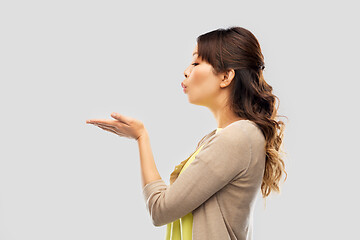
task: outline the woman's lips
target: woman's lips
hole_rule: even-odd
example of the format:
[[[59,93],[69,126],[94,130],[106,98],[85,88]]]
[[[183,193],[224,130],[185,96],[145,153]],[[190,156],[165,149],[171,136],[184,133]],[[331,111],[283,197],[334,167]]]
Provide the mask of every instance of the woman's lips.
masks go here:
[[[185,89],[187,88],[181,81],[181,85],[183,88],[184,94],[187,90]]]

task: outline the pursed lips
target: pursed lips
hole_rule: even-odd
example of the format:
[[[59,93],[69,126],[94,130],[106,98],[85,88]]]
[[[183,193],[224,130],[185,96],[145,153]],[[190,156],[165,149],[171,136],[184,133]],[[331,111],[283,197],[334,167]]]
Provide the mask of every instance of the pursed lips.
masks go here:
[[[184,89],[188,88],[182,83],[181,84],[181,85],[183,88]]]

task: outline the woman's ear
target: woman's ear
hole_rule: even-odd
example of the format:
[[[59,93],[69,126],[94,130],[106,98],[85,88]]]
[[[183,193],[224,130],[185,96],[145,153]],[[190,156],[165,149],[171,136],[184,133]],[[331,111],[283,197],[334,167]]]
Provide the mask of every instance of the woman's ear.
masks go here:
[[[230,85],[235,76],[235,72],[234,69],[230,69],[228,70],[223,74],[223,78],[221,84],[222,87],[226,87],[226,86]]]

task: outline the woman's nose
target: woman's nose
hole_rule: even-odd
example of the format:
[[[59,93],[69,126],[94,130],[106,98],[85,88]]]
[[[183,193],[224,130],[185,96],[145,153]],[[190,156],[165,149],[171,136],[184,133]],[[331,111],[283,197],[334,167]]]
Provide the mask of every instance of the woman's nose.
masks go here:
[[[187,70],[188,69],[185,69],[184,74],[185,78],[187,78],[188,77]]]

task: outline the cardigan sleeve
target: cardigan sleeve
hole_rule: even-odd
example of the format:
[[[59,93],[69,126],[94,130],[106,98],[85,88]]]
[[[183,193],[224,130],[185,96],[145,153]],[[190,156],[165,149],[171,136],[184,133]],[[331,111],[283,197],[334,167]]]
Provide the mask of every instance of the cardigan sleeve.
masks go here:
[[[155,226],[162,226],[184,216],[198,207],[214,194],[221,189],[236,177],[240,177],[247,169],[251,160],[251,144],[250,139],[245,130],[234,125],[225,128],[218,133],[210,137],[208,142],[202,148],[189,165],[178,177],[171,185],[166,185],[162,179],[156,180],[147,184],[143,188],[143,193],[147,209]]]

